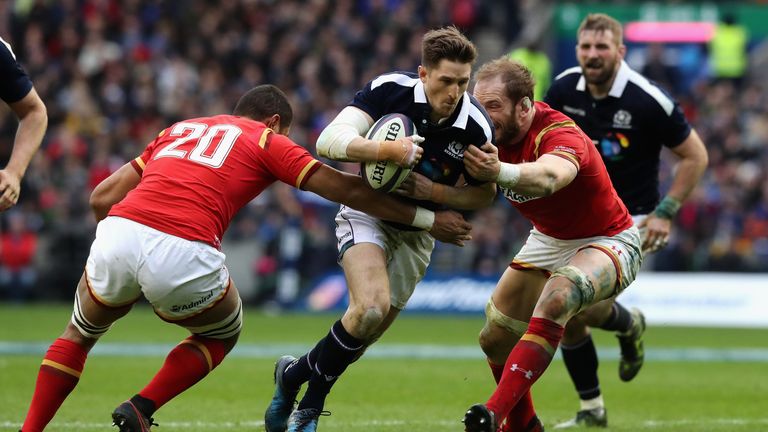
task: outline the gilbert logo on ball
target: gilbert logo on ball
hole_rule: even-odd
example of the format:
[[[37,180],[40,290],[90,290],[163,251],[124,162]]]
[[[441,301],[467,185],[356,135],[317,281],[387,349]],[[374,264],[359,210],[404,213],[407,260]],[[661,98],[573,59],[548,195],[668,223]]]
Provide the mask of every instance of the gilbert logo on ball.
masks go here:
[[[373,189],[390,192],[397,188],[404,180],[412,170],[398,166],[396,163],[389,161],[377,161],[373,162],[361,162],[361,175],[366,184]],[[415,124],[404,114],[396,113],[385,115],[375,122],[366,135],[366,138],[377,141],[387,140],[392,141],[404,137],[410,136],[415,134]]]

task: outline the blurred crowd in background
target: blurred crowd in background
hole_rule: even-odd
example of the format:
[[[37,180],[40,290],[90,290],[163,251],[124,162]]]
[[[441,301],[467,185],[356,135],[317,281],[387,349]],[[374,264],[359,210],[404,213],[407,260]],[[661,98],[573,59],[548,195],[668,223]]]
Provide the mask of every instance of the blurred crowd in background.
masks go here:
[[[316,136],[364,83],[383,71],[416,69],[420,61],[420,39],[425,30],[453,22],[477,42],[483,59],[499,56],[516,46],[525,27],[525,1],[429,0],[232,0],[210,1],[110,0],[0,1],[0,35],[11,44],[49,110],[49,128],[40,150],[26,174],[19,204],[0,218],[0,298],[68,298],[81,273],[96,226],[87,204],[91,189],[113,171],[136,156],[165,126],[182,119],[230,112],[240,95],[254,85],[273,82],[289,94],[296,114],[290,137],[313,152]],[[763,81],[747,76],[737,81],[719,81],[703,75],[694,82],[667,88],[678,98],[709,150],[711,163],[700,186],[679,213],[671,244],[649,264],[649,271],[768,271],[768,92]],[[278,184],[246,207],[235,219],[224,242],[252,251],[249,266],[259,284],[260,300],[272,295],[279,268],[295,267],[298,286],[337,267],[333,217],[338,206]],[[439,244],[435,251],[431,271],[494,275],[502,271],[527,235],[530,225],[508,204],[499,201],[493,207],[473,213],[473,241],[463,249]],[[4,165],[11,152],[17,121],[7,109],[0,116],[0,164]],[[355,164],[336,166],[356,173]],[[662,181],[663,188],[669,184],[669,166]],[[676,65],[663,65],[664,74]]]

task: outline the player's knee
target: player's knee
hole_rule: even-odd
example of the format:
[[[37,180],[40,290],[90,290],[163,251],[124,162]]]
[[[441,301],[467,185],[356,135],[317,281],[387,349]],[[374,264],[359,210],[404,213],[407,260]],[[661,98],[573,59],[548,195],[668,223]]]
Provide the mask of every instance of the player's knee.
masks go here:
[[[349,332],[357,335],[363,339],[375,338],[378,330],[388,313],[390,307],[389,302],[370,302],[356,306],[349,311],[351,320],[355,328]]]
[[[542,293],[543,300],[541,307],[546,315],[555,319],[573,316],[592,304],[595,296],[595,290],[593,284],[586,274],[576,266],[569,265],[557,269],[550,277],[550,282],[556,278],[563,278],[570,283],[562,284],[556,283],[548,284],[544,290],[549,292]]]
[[[505,359],[511,349],[527,330],[528,323],[505,315],[497,309],[492,299],[489,299],[485,309],[486,319],[486,323],[479,335],[479,343],[485,354],[492,359]]]
[[[75,301],[75,304],[71,318],[64,335],[65,338],[73,340],[82,338],[82,341],[89,343],[92,345],[103,335],[110,329],[111,325],[104,325],[100,326],[95,324],[86,317],[80,301]]]

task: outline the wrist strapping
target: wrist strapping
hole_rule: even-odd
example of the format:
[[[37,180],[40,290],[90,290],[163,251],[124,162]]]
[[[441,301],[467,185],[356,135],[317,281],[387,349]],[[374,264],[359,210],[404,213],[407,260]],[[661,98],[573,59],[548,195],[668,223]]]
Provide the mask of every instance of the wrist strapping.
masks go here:
[[[500,165],[500,170],[496,180],[497,184],[503,187],[510,188],[514,187],[518,182],[520,178],[521,172],[520,168],[517,164],[503,163],[503,161]]]
[[[415,227],[423,229],[428,231],[431,230],[434,224],[435,217],[435,213],[429,210],[422,207],[417,206],[415,216],[413,221],[411,225]]]
[[[655,209],[653,213],[657,216],[661,218],[669,219],[673,219],[679,210],[681,206],[681,202],[674,198],[667,195],[662,200]]]

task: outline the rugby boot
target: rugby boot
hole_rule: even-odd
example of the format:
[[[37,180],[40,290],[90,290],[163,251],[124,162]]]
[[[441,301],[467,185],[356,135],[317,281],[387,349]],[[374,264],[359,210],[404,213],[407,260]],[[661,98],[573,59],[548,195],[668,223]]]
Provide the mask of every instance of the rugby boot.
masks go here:
[[[286,389],[283,383],[283,375],[285,371],[297,358],[287,355],[279,358],[275,364],[274,373],[275,390],[271,401],[265,413],[265,428],[267,432],[285,432],[287,428],[288,419],[293,410],[299,389]]]
[[[593,408],[595,409],[581,410],[577,412],[576,417],[565,422],[555,425],[553,429],[583,428],[581,427],[598,427],[603,428],[607,427],[607,411],[603,408]]]
[[[129,400],[119,405],[112,414],[113,426],[117,426],[120,432],[146,432],[151,431],[151,426],[157,426],[153,419],[146,416]]]
[[[627,382],[632,380],[637,374],[643,365],[644,361],[644,352],[643,335],[646,329],[645,318],[641,311],[636,308],[631,308],[631,313],[633,320],[632,328],[625,335],[617,334],[621,352],[621,356],[619,364],[619,376],[622,381]]]
[[[297,410],[291,413],[288,419],[287,426],[287,432],[316,432],[320,415],[321,416],[329,416],[330,412],[312,408],[307,408],[305,409]]]
[[[482,404],[475,404],[467,410],[462,421],[465,427],[465,432],[497,432],[498,426],[495,414]]]

